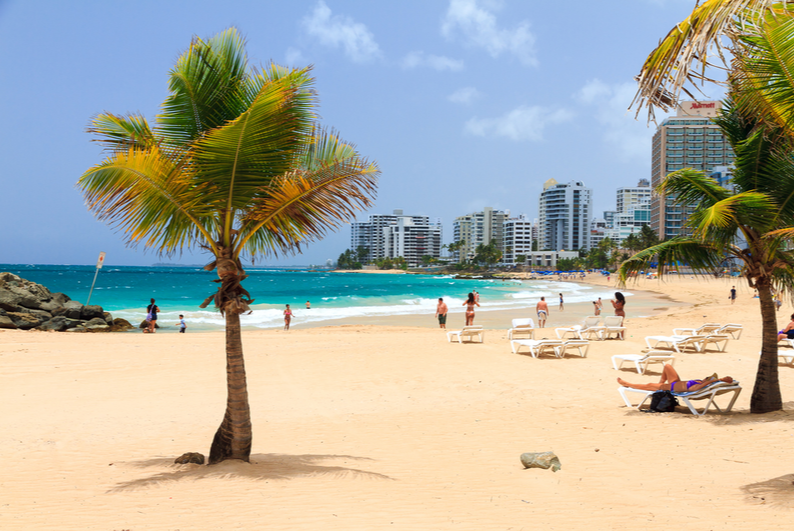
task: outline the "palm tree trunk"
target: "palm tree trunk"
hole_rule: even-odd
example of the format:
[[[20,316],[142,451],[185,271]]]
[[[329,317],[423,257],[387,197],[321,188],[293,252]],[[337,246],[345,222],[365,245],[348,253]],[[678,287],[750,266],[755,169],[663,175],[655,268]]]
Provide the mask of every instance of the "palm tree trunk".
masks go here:
[[[777,328],[775,304],[771,293],[769,279],[759,279],[756,284],[759,296],[762,319],[762,347],[755,384],[751,398],[751,413],[765,413],[782,409],[782,401],[778,377],[777,336]]]
[[[208,463],[215,464],[227,459],[239,459],[249,463],[252,440],[252,431],[245,370],[243,357],[240,320],[239,312],[234,311],[227,311],[225,315],[226,323],[227,390],[228,394],[226,411],[223,420],[214,437],[210,452]]]

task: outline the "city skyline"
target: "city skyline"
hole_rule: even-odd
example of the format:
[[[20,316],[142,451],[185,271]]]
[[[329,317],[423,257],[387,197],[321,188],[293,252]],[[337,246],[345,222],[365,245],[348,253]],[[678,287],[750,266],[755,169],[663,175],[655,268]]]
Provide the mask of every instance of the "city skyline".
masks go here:
[[[6,215],[19,228],[0,235],[1,263],[92,264],[101,250],[107,252],[107,265],[140,265],[161,262],[204,264],[210,257],[190,248],[171,258],[124,245],[122,236],[90,215],[75,184],[80,175],[103,158],[102,148],[85,131],[91,117],[100,112],[141,113],[153,122],[165,97],[168,71],[195,35],[204,39],[235,25],[247,39],[249,61],[257,67],[273,62],[292,67],[313,66],[322,124],[337,131],[382,169],[377,200],[371,209],[358,213],[357,219],[396,208],[443,220],[446,227],[458,215],[488,206],[537,218],[537,192],[551,176],[560,182],[583,179],[593,190],[594,213],[611,208],[616,180],[629,185],[649,176],[651,140],[655,127],[627,110],[637,89],[633,78],[659,39],[692,10],[693,0],[585,3],[563,21],[557,8],[547,3],[483,0],[456,0],[434,3],[411,1],[396,4],[335,0],[304,0],[276,5],[235,0],[221,6],[208,0],[163,2],[58,4],[12,0],[0,3],[0,37],[7,51],[0,59],[7,81],[0,87],[9,126],[0,133],[7,152],[2,177]],[[322,263],[348,247],[349,225],[343,225],[319,242],[302,246],[303,254],[276,258],[260,256],[257,263],[278,265]],[[604,39],[605,30],[611,33],[611,49],[588,45]],[[720,98],[723,92],[708,85],[706,99]],[[452,231],[444,230],[445,243],[451,242]]]

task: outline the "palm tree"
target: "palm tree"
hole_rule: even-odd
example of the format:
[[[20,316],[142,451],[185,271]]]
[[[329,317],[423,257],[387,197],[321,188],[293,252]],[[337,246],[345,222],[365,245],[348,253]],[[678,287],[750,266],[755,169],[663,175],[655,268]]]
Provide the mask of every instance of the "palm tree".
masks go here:
[[[793,141],[793,0],[708,0],[697,5],[686,19],[675,26],[646,59],[637,78],[639,88],[631,106],[637,102],[639,112],[643,106],[648,106],[649,120],[654,120],[654,107],[667,111],[677,105],[681,91],[696,100],[691,90],[696,91],[700,83],[717,81],[709,78],[713,70],[727,69],[737,111],[745,115],[761,117],[757,125],[767,128],[773,128]],[[710,65],[710,58],[717,56],[722,64]],[[730,59],[723,54],[728,51]]]
[[[666,267],[683,261],[699,272],[713,272],[729,257],[743,264],[742,273],[751,287],[758,291],[763,325],[761,354],[751,404],[751,413],[762,413],[782,409],[778,376],[776,312],[772,293],[783,290],[791,294],[793,289],[793,253],[791,247],[787,250],[786,239],[792,239],[793,203],[793,152],[791,143],[784,141],[785,136],[774,131],[767,136],[760,130],[755,119],[744,119],[728,101],[728,106],[716,121],[734,149],[736,156],[732,190],[726,189],[703,173],[687,168],[669,174],[655,190],[660,194],[674,194],[681,204],[696,204],[695,213],[685,222],[692,231],[692,236],[675,238],[641,251],[622,264],[619,274],[624,283],[631,273],[648,268],[653,260],[657,259],[661,279]]]
[[[239,317],[253,301],[240,283],[246,278],[240,257],[300,251],[300,245],[322,237],[328,230],[353,217],[355,211],[371,205],[379,172],[376,165],[361,158],[353,146],[319,127],[314,109],[317,105],[308,68],[290,70],[271,64],[262,72],[248,68],[243,38],[233,28],[204,41],[196,37],[169,74],[169,94],[153,128],[141,115],[122,116],[104,113],[94,117],[89,129],[108,150],[107,158],[84,173],[79,180],[89,209],[100,219],[122,231],[130,245],[142,244],[165,256],[197,244],[215,258],[205,269],[217,270],[219,289],[202,304],[204,308],[211,300],[225,317],[228,400],[224,417],[211,445],[209,464],[229,459],[249,460],[252,438]]]

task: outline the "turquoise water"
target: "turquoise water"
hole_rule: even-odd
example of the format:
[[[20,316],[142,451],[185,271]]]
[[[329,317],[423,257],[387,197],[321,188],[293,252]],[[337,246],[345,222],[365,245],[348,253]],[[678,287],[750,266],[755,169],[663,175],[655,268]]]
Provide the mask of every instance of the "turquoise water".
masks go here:
[[[434,313],[437,299],[442,296],[450,307],[461,305],[470,291],[477,290],[481,296],[481,311],[533,308],[541,296],[546,296],[551,306],[557,304],[558,293],[563,293],[566,303],[589,302],[599,297],[609,301],[614,293],[608,289],[570,282],[538,281],[461,280],[442,275],[420,275],[341,273],[260,268],[246,269],[249,276],[243,284],[255,301],[250,315],[241,316],[243,327],[274,328],[283,326],[282,314],[285,304],[290,304],[302,323],[316,324],[335,319],[354,319],[358,317]],[[196,267],[158,267],[106,266],[99,271],[90,302],[101,306],[112,314],[135,323],[143,319],[150,298],[155,298],[161,310],[161,324],[176,322],[180,313],[194,329],[212,329],[223,327],[223,317],[211,308],[199,309],[199,304],[216,291],[215,274]],[[53,292],[63,292],[73,299],[86,303],[96,270],[94,266],[51,265],[0,265],[0,271],[7,271],[47,287]],[[305,310],[306,301],[311,301],[311,310]]]

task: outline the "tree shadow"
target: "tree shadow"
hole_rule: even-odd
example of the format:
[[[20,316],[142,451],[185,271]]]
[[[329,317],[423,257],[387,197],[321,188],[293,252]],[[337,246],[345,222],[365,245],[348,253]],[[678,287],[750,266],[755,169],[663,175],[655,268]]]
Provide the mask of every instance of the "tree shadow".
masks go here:
[[[792,509],[794,507],[793,500],[793,495],[795,492],[795,475],[791,474],[787,474],[782,476],[765,481],[749,484],[741,487],[741,490],[746,494],[748,502],[761,505],[771,505],[777,507]]]
[[[749,409],[741,410],[733,409],[729,414],[709,413],[702,417],[717,425],[721,425],[730,426],[746,424],[756,424],[781,421],[792,422],[795,418],[795,412],[793,408],[794,403],[791,401],[783,403],[783,410],[760,414],[752,414]]]
[[[387,475],[347,466],[348,461],[372,461],[371,458],[330,454],[324,455],[252,454],[249,463],[238,460],[228,460],[211,466],[191,464],[179,465],[174,463],[174,458],[156,458],[124,463],[139,468],[155,467],[159,469],[167,468],[149,476],[119,483],[105,492],[115,493],[161,485],[165,483],[210,478],[242,478],[260,480],[287,480],[299,477],[324,476],[330,475],[339,478],[349,477],[380,480],[395,480]],[[323,465],[319,463],[329,460],[343,460],[343,465]]]

